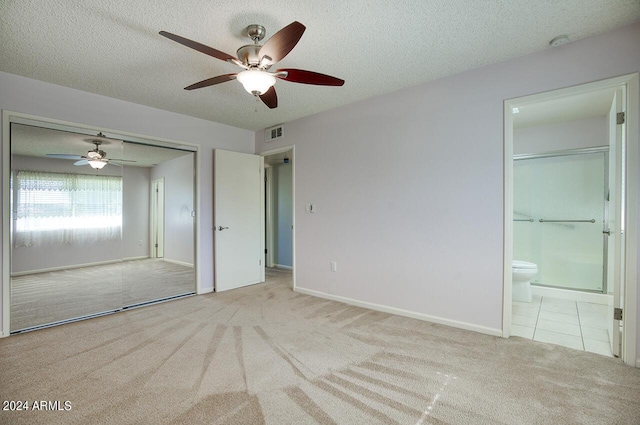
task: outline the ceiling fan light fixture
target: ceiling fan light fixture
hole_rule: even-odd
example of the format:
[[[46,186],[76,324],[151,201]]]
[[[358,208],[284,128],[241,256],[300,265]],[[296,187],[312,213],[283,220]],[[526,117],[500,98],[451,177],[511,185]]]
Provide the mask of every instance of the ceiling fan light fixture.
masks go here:
[[[243,86],[248,93],[255,95],[261,95],[267,92],[276,82],[276,78],[270,73],[256,69],[249,69],[251,70],[246,70],[239,73],[236,78]]]
[[[107,164],[107,162],[99,159],[90,159],[89,161],[88,159],[88,164],[93,168],[98,170],[104,168]]]
[[[338,78],[316,72],[297,69],[280,69],[275,72],[267,72],[270,67],[284,59],[297,44],[305,31],[306,27],[297,20],[278,31],[262,45],[258,44],[265,34],[264,27],[256,24],[249,25],[244,33],[252,39],[253,44],[245,45],[237,50],[237,58],[218,50],[200,43],[165,31],[160,31],[159,34],[173,41],[217,59],[237,65],[244,70],[239,73],[220,75],[206,79],[186,87],[185,90],[193,90],[215,85],[236,79],[241,83],[247,92],[255,96],[271,109],[277,108],[278,98],[274,86],[277,78],[291,82],[323,86],[342,86],[345,81]]]

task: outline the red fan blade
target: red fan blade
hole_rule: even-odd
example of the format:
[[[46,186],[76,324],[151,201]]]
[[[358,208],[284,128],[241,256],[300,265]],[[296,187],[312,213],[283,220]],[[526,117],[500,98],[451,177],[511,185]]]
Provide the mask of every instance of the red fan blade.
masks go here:
[[[236,79],[236,74],[224,74],[226,75],[221,75],[204,80],[186,87],[185,86],[185,90],[191,90],[210,86],[228,81]]]
[[[306,28],[304,25],[296,21],[283,28],[272,36],[263,46],[260,50],[259,55],[260,59],[267,55],[270,59],[270,63],[274,63],[280,61],[294,48],[302,36]]]
[[[287,81],[306,84],[330,86],[341,86],[344,84],[344,80],[324,74],[298,69],[278,69],[275,75],[276,77]],[[286,72],[287,76],[280,76],[276,74],[282,72]]]
[[[271,109],[277,108],[278,101],[277,99],[277,95],[274,87],[272,86],[269,90],[262,95],[260,95],[260,98],[265,104],[267,106]]]
[[[183,45],[196,50],[213,57],[225,61],[234,60],[238,61],[235,57],[210,47],[186,38],[164,31],[160,31],[159,34]]]

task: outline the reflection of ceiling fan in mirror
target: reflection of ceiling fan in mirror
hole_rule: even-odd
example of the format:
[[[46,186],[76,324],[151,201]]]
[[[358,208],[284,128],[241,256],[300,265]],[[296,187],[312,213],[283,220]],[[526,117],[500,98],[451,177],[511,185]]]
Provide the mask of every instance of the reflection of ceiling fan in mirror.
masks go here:
[[[137,161],[121,159],[109,158],[106,157],[106,152],[100,149],[100,147],[104,140],[111,140],[104,136],[104,134],[100,132],[97,136],[97,138],[89,139],[87,140],[95,145],[95,149],[88,151],[86,156],[67,154],[46,154],[46,156],[52,158],[78,160],[73,164],[76,166],[88,165],[95,169],[102,169],[108,164],[119,166],[123,165],[111,161],[126,162],[137,162]]]

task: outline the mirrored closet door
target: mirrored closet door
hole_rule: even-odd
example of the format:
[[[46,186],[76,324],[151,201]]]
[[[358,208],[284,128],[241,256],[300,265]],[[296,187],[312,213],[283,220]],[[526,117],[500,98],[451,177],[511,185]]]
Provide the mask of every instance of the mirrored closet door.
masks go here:
[[[160,142],[155,147],[151,141],[131,141],[117,135],[38,122],[12,123],[10,127],[11,167],[11,251],[10,330],[15,333],[115,312],[123,309],[195,293],[194,152]]]
[[[169,147],[153,146],[124,142],[124,157],[142,160],[151,165],[147,167],[124,167],[125,181],[131,182],[125,194],[125,209],[130,219],[123,224],[123,254],[128,261],[123,262],[123,306],[128,307],[194,293],[195,289],[194,190],[195,154],[191,152]]]

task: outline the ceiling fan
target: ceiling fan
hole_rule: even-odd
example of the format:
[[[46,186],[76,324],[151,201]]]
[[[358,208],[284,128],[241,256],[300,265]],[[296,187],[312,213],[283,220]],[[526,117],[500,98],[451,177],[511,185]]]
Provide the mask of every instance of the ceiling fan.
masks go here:
[[[295,21],[274,34],[263,46],[258,43],[266,34],[264,26],[254,24],[247,27],[246,33],[255,43],[240,47],[237,51],[237,58],[215,49],[180,36],[161,30],[159,34],[179,43],[218,59],[235,64],[245,70],[235,74],[225,74],[210,78],[185,87],[186,91],[210,86],[236,79],[242,84],[246,91],[261,99],[270,109],[276,108],[278,103],[274,85],[277,79],[298,83],[329,86],[340,86],[344,85],[344,80],[316,72],[290,68],[278,69],[273,72],[269,72],[270,67],[277,62],[281,61],[295,46],[302,36],[306,28],[303,24]]]
[[[131,160],[108,158],[106,156],[106,152],[101,150],[100,147],[104,140],[111,140],[104,136],[104,134],[100,132],[95,139],[85,139],[95,145],[95,149],[88,151],[86,156],[66,154],[46,154],[47,157],[62,159],[67,159],[78,160],[73,164],[76,166],[81,166],[88,165],[95,169],[102,169],[108,164],[119,166],[123,165],[109,161],[130,162],[136,162],[138,161]]]

